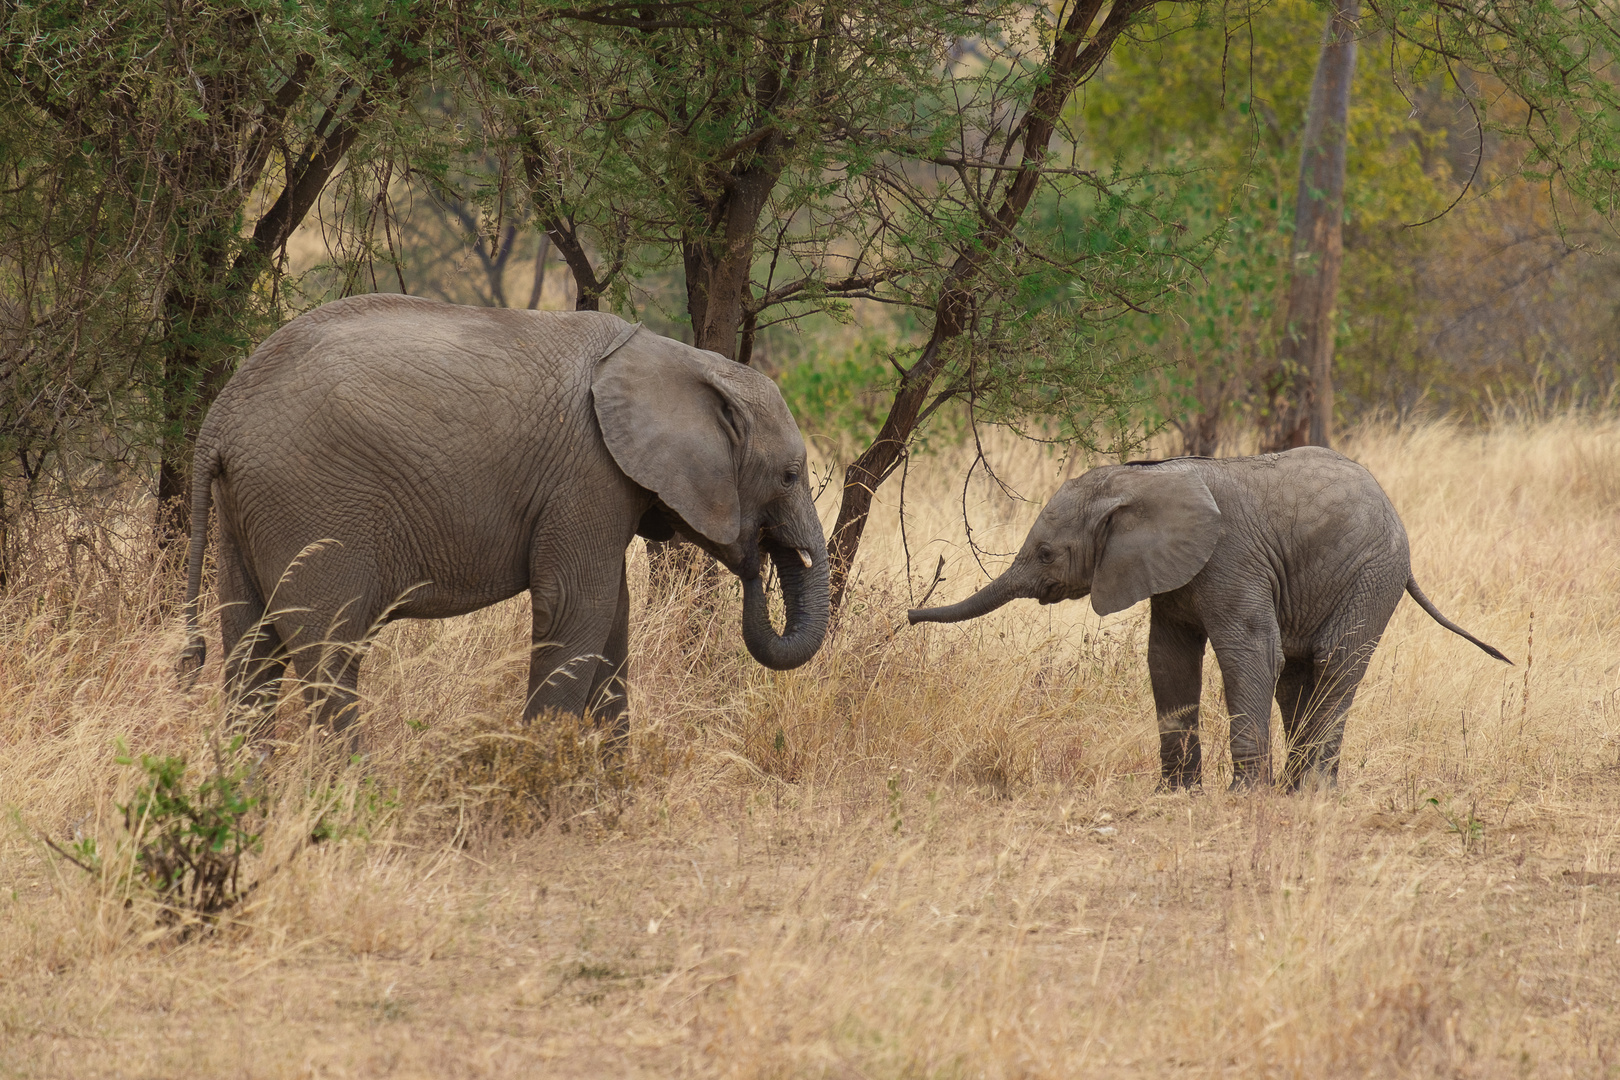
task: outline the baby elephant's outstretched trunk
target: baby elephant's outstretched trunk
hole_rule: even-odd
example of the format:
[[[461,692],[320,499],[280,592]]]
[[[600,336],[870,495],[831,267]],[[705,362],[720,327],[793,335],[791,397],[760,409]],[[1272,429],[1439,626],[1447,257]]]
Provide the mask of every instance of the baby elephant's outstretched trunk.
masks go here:
[[[943,607],[911,609],[908,613],[908,620],[912,625],[922,622],[952,623],[969,620],[990,613],[1014,599],[1029,597],[1030,593],[1022,588],[1022,577],[1013,570],[1009,570],[969,597],[955,604]]]

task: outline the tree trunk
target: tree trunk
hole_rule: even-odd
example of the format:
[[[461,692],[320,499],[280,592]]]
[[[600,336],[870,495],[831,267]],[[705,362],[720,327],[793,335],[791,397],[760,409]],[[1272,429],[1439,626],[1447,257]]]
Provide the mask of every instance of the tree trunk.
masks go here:
[[[1213,457],[1217,453],[1220,442],[1220,414],[1217,406],[1199,412],[1184,423],[1179,422],[1175,424],[1182,438],[1182,454],[1186,456]]]
[[[189,534],[190,503],[189,476],[190,453],[206,410],[228,376],[234,349],[231,343],[244,332],[241,317],[245,290],[232,287],[228,227],[220,224],[235,219],[240,203],[222,199],[202,221],[182,220],[181,234],[191,238],[192,250],[179,252],[171,261],[169,284],[162,305],[163,350],[162,399],[163,429],[160,436],[156,540],[165,557],[183,559]],[[199,182],[224,195],[230,177],[218,167],[228,161],[191,149],[194,160],[187,172]]]
[[[527,306],[531,310],[539,308],[545,281],[545,266],[551,245],[551,239],[548,233],[541,232],[535,263],[533,283]]]
[[[206,410],[229,375],[229,358],[220,348],[207,349],[187,340],[190,333],[205,333],[214,328],[203,325],[206,315],[197,309],[212,306],[175,289],[165,298],[166,344],[171,345],[164,360],[163,393],[163,423],[158,477],[156,535],[160,551],[183,561],[186,550],[184,542],[190,534],[190,454]],[[197,321],[175,316],[182,312]]]
[[[729,179],[726,190],[708,209],[710,228],[706,233],[689,236],[683,240],[683,256],[694,347],[717,352],[728,359],[739,360],[739,334],[744,324],[758,224],[770,194],[781,174],[782,163],[769,144],[774,140],[768,135],[763,141],[761,160]]]
[[[1279,365],[1267,382],[1271,398],[1270,416],[1261,440],[1264,451],[1276,451],[1304,445],[1330,446],[1333,408],[1332,368],[1337,290],[1343,254],[1342,233],[1347,145],[1347,119],[1357,51],[1355,36],[1361,0],[1340,0],[1327,26],[1314,79],[1302,143],[1287,315],[1279,350]]]
[[[730,175],[721,194],[703,207],[704,194],[694,192],[691,198],[704,209],[708,230],[683,236],[682,251],[694,345],[746,365],[751,359],[753,317],[746,311],[759,221],[784,165],[776,145],[776,135],[767,128],[754,141],[759,153],[751,165]],[[653,587],[666,595],[684,579],[695,576],[709,602],[722,580],[719,566],[698,548],[676,539],[668,542],[647,541]]]

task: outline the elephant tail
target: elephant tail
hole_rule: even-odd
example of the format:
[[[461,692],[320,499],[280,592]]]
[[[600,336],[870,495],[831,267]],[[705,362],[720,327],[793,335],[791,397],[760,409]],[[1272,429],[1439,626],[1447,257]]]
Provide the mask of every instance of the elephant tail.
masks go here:
[[[217,446],[200,442],[193,463],[185,613],[187,641],[177,666],[177,672],[182,689],[188,689],[194,684],[206,658],[206,642],[199,627],[199,604],[213,483],[220,470],[221,461]]]
[[[1511,660],[1500,651],[1480,640],[1444,616],[1421,590],[1413,577],[1409,575],[1406,585],[1406,591],[1434,620],[1447,629],[1469,641],[1494,658],[1512,664]]]

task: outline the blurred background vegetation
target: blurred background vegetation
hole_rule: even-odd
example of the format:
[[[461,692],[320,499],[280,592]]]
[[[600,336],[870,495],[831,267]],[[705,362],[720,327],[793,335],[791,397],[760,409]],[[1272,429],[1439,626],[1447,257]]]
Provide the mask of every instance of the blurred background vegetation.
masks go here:
[[[543,0],[486,0],[450,6],[407,0],[127,0],[19,0],[6,6],[0,64],[0,579],[16,573],[17,538],[45,513],[79,513],[149,491],[157,509],[121,519],[167,546],[184,531],[189,447],[212,396],[257,343],[296,313],[352,292],[399,291],[481,306],[606,309],[767,371],[830,459],[847,467],[833,551],[852,560],[871,493],[926,439],[956,442],[988,422],[1097,453],[1124,454],[1168,428],[1190,453],[1241,452],[1274,401],[1305,114],[1328,8],[1305,0],[982,5],[906,0],[880,10],[771,2],[568,6]],[[1538,3],[1475,9],[1405,0],[1364,10],[1348,125],[1343,268],[1333,332],[1337,422],[1442,417],[1480,424],[1509,411],[1612,407],[1620,336],[1620,267],[1612,248],[1620,122],[1613,65],[1620,15],[1611,4]]]

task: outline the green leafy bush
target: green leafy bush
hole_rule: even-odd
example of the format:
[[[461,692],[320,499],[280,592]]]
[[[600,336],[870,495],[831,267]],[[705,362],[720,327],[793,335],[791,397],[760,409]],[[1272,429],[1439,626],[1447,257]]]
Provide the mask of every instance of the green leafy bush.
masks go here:
[[[874,437],[883,423],[897,373],[889,358],[896,346],[876,336],[860,342],[841,355],[813,351],[787,366],[778,379],[780,389],[795,417],[808,431],[837,438],[844,437],[864,442]]]
[[[129,803],[121,806],[125,827],[135,847],[135,865],[138,878],[172,908],[211,917],[234,906],[251,889],[242,888],[241,872],[243,856],[261,850],[261,834],[248,826],[259,817],[259,799],[248,791],[252,763],[243,752],[243,737],[236,736],[225,751],[215,748],[212,774],[193,786],[187,781],[188,762],[184,756],[157,757],[141,754],[138,766],[146,777]],[[120,756],[119,764],[137,764],[131,757]]]
[[[80,838],[66,850],[47,840],[53,849],[86,872],[105,878],[110,874],[129,887],[150,893],[162,908],[161,921],[173,923],[190,914],[210,920],[239,903],[254,887],[242,883],[243,859],[262,850],[262,810],[260,798],[249,791],[253,766],[239,735],[224,748],[213,747],[213,768],[200,782],[184,756],[129,755],[121,744],[117,764],[136,767],[144,776],[128,803],[118,805],[126,832],[119,858],[105,859],[93,835]]]

